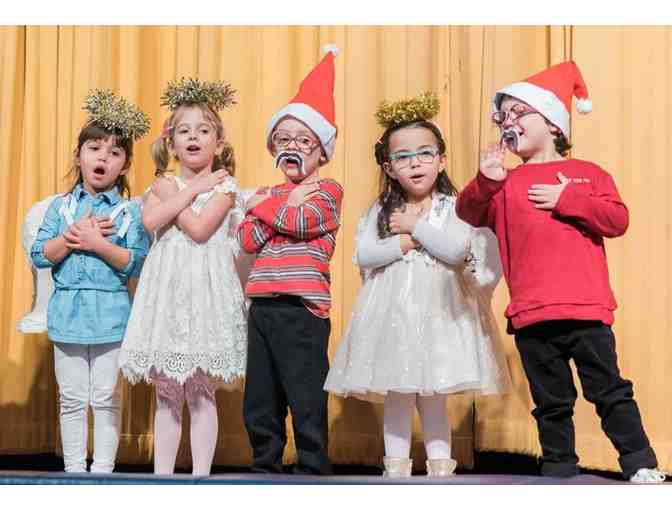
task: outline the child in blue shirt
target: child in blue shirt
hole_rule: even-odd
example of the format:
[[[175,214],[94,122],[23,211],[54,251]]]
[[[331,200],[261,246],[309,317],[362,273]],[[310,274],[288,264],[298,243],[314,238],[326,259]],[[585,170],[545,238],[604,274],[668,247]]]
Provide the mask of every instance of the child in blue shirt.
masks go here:
[[[149,248],[149,238],[143,226],[138,202],[128,201],[129,189],[126,176],[132,159],[133,142],[145,134],[149,127],[147,117],[132,105],[108,91],[95,91],[88,96],[85,106],[91,117],[79,133],[72,172],[76,181],[69,193],[55,199],[49,207],[31,250],[31,258],[36,267],[51,267],[55,288],[48,305],[47,324],[49,338],[54,344],[55,373],[59,389],[61,434],[66,472],[86,472],[88,405],[94,409],[94,454],[91,472],[113,472],[119,438],[120,408],[117,387],[117,358],[130,310],[127,282],[130,275],[138,274]]]

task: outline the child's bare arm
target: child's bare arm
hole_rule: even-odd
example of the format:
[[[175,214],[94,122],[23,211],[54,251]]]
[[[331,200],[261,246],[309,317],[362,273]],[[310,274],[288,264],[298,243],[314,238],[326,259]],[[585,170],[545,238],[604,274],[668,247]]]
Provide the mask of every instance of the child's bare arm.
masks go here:
[[[206,192],[222,182],[229,175],[225,170],[209,173],[205,173],[194,178],[189,186],[180,191],[173,180],[166,178],[159,178],[153,184],[143,208],[143,224],[148,232],[153,232],[176,219],[179,213],[189,206],[200,193]]]
[[[208,201],[199,214],[195,213],[190,207],[185,208],[179,214],[177,218],[177,224],[191,239],[198,243],[206,243],[219,227],[234,204],[235,198],[235,193],[224,193],[216,192]]]

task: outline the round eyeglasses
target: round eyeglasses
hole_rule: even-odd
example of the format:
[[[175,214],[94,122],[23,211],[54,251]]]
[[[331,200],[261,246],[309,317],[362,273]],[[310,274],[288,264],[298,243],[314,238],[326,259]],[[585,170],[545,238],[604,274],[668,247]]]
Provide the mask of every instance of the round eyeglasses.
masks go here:
[[[293,141],[298,149],[307,154],[309,154],[320,144],[306,135],[301,135],[294,137],[290,136],[288,133],[280,132],[275,132],[271,139],[272,144],[279,149],[286,149]]]
[[[492,120],[495,125],[500,126],[508,119],[509,119],[511,123],[515,123],[522,117],[530,114],[539,113],[538,111],[528,106],[520,104],[514,104],[508,112],[501,110],[492,113]]]

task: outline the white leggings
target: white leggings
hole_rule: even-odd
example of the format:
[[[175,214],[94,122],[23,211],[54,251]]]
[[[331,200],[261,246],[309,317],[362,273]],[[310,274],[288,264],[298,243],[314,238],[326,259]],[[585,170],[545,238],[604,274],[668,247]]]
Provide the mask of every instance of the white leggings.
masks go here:
[[[410,453],[413,412],[416,402],[422,423],[424,442],[428,459],[451,458],[450,428],[446,405],[446,395],[438,394],[430,396],[420,396],[414,393],[406,394],[402,393],[388,392],[384,402],[384,433],[385,453],[387,457],[408,458]]]
[[[218,419],[215,395],[216,383],[199,369],[195,375],[191,377],[182,385],[161,373],[152,372],[152,378],[156,391],[156,408],[154,426],[154,474],[173,474],[182,431],[182,413],[185,399],[189,410],[191,428],[190,433],[192,456],[192,474],[196,476],[209,476],[217,443]]]
[[[113,472],[119,439],[120,423],[120,409],[118,385],[118,370],[117,363],[120,346],[120,342],[91,345],[60,343],[54,342],[55,374],[59,389],[61,435],[65,468],[65,472],[86,472],[86,464],[88,433],[88,406],[92,406],[94,419],[94,451],[91,472],[108,473]]]

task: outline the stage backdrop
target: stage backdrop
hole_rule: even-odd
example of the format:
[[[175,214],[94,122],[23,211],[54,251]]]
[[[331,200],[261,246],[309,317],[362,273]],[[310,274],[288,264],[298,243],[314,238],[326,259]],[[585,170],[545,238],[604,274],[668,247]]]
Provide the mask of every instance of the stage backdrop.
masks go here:
[[[672,33],[669,28],[567,27],[5,27],[0,29],[0,263],[0,454],[59,451],[56,390],[51,347],[45,335],[21,335],[14,324],[31,305],[32,279],[20,243],[20,223],[31,205],[45,196],[65,190],[76,136],[85,118],[80,106],[87,91],[94,87],[109,87],[130,98],[149,114],[153,122],[150,136],[138,144],[130,178],[135,193],[141,192],[154,179],[149,149],[168,113],[159,106],[161,90],[168,80],[185,76],[228,80],[238,91],[238,105],[223,114],[228,135],[236,150],[239,183],[246,188],[281,181],[263,144],[266,120],[293,96],[301,79],[319,59],[322,44],[337,43],[336,113],[339,132],[336,154],[324,173],[344,184],[343,223],[332,265],[334,306],[330,350],[332,354],[345,327],[361,280],[351,261],[357,220],[375,198],[378,176],[371,149],[380,132],[372,116],[381,99],[393,100],[431,90],[438,94],[443,105],[438,119],[447,137],[450,175],[461,188],[477,172],[478,150],[498,136],[489,122],[489,100],[497,88],[571,57],[580,65],[594,101],[594,112],[584,118],[572,113],[573,156],[593,160],[611,172],[632,214],[627,236],[607,242],[611,279],[620,306],[615,326],[620,364],[625,377],[633,379],[644,422],[663,469],[672,472],[672,356],[670,311],[672,290],[670,212],[672,131],[671,66]],[[528,388],[511,337],[504,338],[515,387],[510,396],[479,398],[463,395],[449,398],[455,456],[463,466],[471,466],[475,449],[539,454]],[[330,452],[334,463],[379,464],[383,455],[382,408],[357,400],[330,399]],[[125,386],[120,463],[146,463],[152,460],[153,392],[146,385]],[[252,458],[241,418],[241,393],[219,393],[220,426],[216,464],[247,465]],[[577,444],[582,466],[617,470],[616,454],[603,434],[593,408],[580,398],[576,408]],[[502,333],[506,291],[500,284],[493,303]],[[415,418],[413,452],[420,466],[424,458],[419,423]],[[185,431],[178,463],[187,466],[190,458]],[[290,434],[287,462],[296,458]]]

